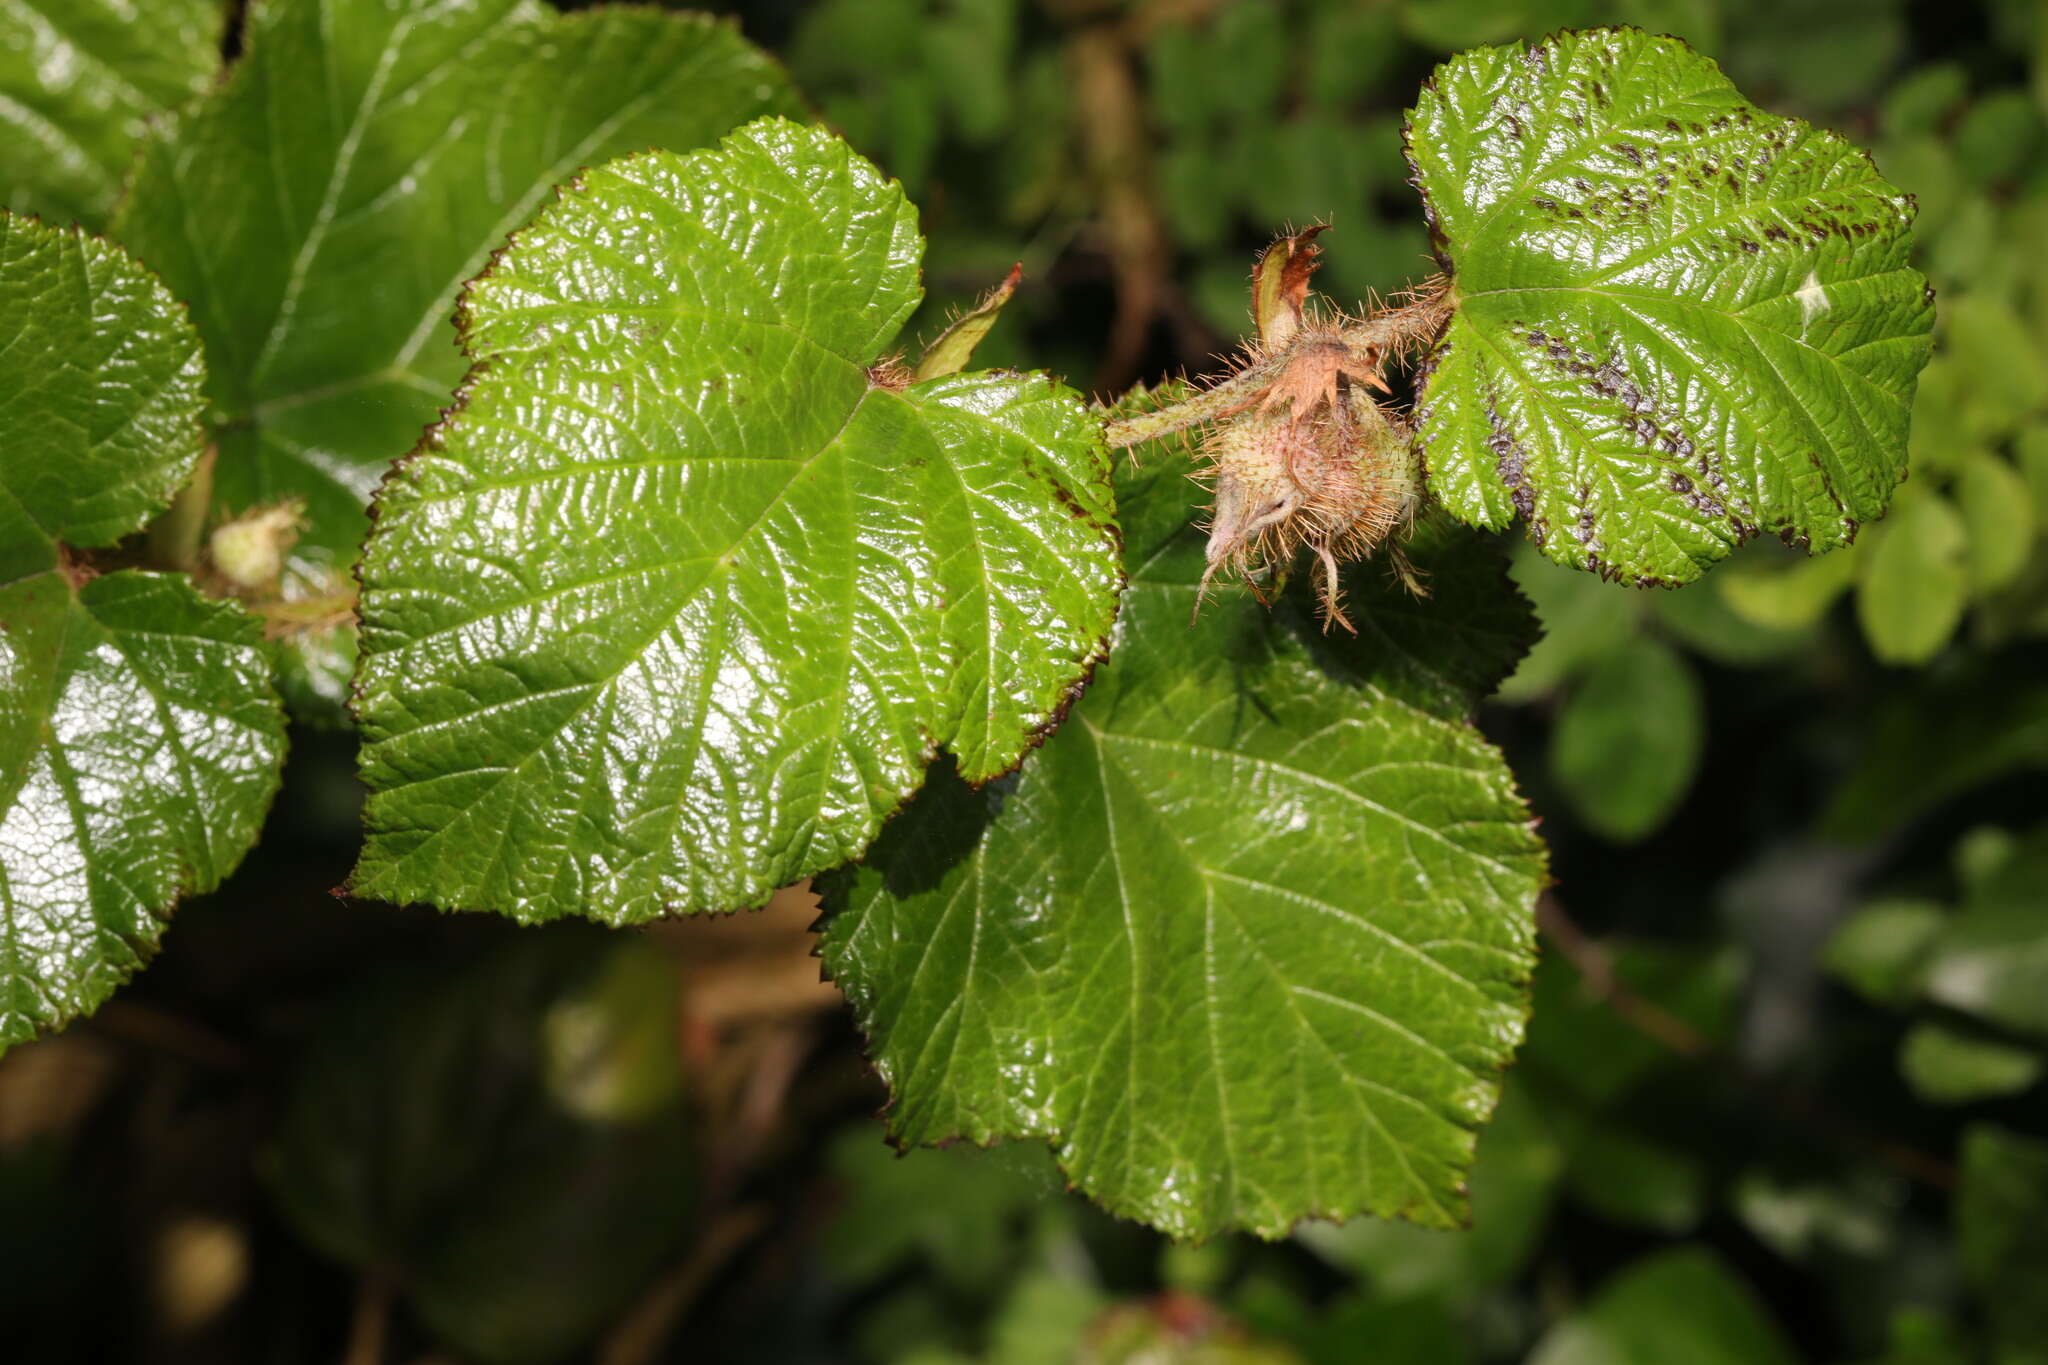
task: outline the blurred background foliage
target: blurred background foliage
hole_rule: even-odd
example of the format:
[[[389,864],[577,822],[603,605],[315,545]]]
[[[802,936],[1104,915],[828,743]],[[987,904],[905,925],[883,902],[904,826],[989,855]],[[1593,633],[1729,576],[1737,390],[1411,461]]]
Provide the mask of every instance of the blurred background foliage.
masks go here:
[[[883,1365],[1184,1363],[2029,1365],[2048,1361],[2048,326],[2048,20],[2035,0],[1037,0],[765,0],[736,9],[748,33],[782,55],[824,116],[911,188],[932,241],[926,335],[1022,261],[1026,283],[982,354],[995,363],[1047,365],[1100,392],[1214,362],[1239,336],[1250,255],[1283,223],[1333,222],[1321,286],[1345,303],[1394,290],[1431,269],[1400,153],[1400,110],[1443,54],[1575,24],[1625,22],[1684,35],[1718,57],[1752,99],[1844,130],[1921,203],[1920,263],[1940,293],[1939,353],[1920,384],[1910,484],[1851,550],[1815,560],[1760,543],[1689,591],[1629,591],[1515,552],[1515,571],[1550,632],[1483,716],[1542,816],[1556,865],[1531,1032],[1471,1178],[1475,1226],[1449,1235],[1381,1222],[1305,1226],[1287,1241],[1172,1245],[1070,1197],[1042,1148],[889,1152],[872,1117],[882,1095],[810,952],[811,901],[793,890],[763,914],[615,935],[338,903],[359,807],[346,736],[300,735],[268,839],[226,889],[182,910],[158,964],[96,1018],[0,1060],[0,1351],[15,1361],[846,1361]]]

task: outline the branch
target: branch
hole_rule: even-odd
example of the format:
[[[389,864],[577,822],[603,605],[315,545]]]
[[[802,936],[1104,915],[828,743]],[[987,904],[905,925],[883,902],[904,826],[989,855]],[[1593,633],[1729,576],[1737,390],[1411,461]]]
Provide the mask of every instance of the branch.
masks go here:
[[[1681,1057],[1711,1066],[1762,1099],[1782,1117],[1858,1155],[1878,1161],[1902,1175],[1943,1192],[1953,1192],[1959,1183],[1955,1166],[1937,1156],[1874,1131],[1821,1105],[1807,1092],[1788,1088],[1751,1070],[1686,1021],[1634,991],[1615,971],[1613,960],[1604,947],[1587,936],[1555,897],[1545,892],[1536,905],[1539,931],[1557,948],[1596,995],[1622,1021]]]
[[[382,1365],[386,1354],[386,1344],[394,1293],[394,1285],[389,1275],[381,1270],[371,1270],[359,1280],[358,1293],[350,1324],[342,1365]]]
[[[1105,422],[1104,439],[1112,449],[1124,448],[1176,433],[1218,419],[1247,404],[1273,377],[1274,365],[1253,365],[1212,387],[1200,390],[1179,403]]]
[[[1151,137],[1135,68],[1136,55],[1115,27],[1097,23],[1078,28],[1065,42],[1065,55],[1076,111],[1083,163],[1100,202],[1100,218],[1117,298],[1108,349],[1095,378],[1098,391],[1125,388],[1138,373],[1149,331],[1169,290],[1170,238],[1151,195]]]

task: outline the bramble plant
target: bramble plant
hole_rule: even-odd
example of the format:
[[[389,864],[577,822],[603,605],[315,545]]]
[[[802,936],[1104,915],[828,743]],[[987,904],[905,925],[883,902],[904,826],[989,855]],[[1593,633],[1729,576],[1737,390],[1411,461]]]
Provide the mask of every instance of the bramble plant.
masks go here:
[[[1405,148],[1441,275],[1348,312],[1314,293],[1312,274],[1344,232],[1283,231],[1252,272],[1250,337],[1227,375],[1092,402],[1047,373],[971,368],[1016,276],[925,347],[903,329],[922,298],[919,215],[902,188],[804,110],[781,70],[721,23],[624,6],[560,16],[520,0],[276,0],[250,7],[239,58],[216,81],[212,0],[153,4],[142,28],[56,22],[57,0],[22,0],[86,66],[43,63],[1,107],[38,121],[0,237],[0,772],[0,1043],[16,1044],[92,1011],[149,958],[176,902],[220,883],[260,835],[293,724],[356,727],[367,802],[353,897],[614,926],[755,907],[805,877],[825,893],[821,949],[894,1096],[886,1124],[904,1144],[1043,1138],[1072,1184],[1109,1209],[1189,1239],[1369,1213],[1448,1227],[1464,1219],[1464,1176],[1526,1024],[1545,851],[1506,764],[1470,721],[1537,634],[1489,533],[1519,520],[1546,559],[1620,584],[1682,586],[1763,534],[1820,556],[1883,515],[1907,469],[1908,420],[1933,327],[1932,292],[1907,259],[1915,207],[1849,141],[1750,105],[1704,54],[1630,28],[1471,50],[1442,64],[1407,111]]]

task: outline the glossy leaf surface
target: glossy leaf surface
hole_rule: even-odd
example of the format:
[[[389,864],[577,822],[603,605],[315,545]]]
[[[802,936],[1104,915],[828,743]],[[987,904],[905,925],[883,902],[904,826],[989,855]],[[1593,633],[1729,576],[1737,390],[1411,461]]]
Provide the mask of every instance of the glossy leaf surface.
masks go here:
[[[134,531],[166,503],[190,472],[205,443],[200,419],[204,373],[199,344],[182,309],[156,280],[111,245],[74,230],[60,230],[9,214],[0,214],[0,476],[0,584],[57,565],[59,542],[78,548],[101,548]]]
[[[281,711],[268,683],[270,662],[256,623],[235,605],[206,601],[181,577],[126,571],[91,580],[75,590],[66,574],[50,570],[0,586],[0,1049],[93,1009],[152,954],[170,908],[181,898],[214,888],[249,849],[277,787],[284,745]]]
[[[218,0],[9,0],[0,6],[0,139],[7,146],[6,163],[0,170],[0,206],[38,215],[54,223],[76,222],[97,230],[111,212],[147,120],[198,96],[221,66],[219,45],[227,5]]]
[[[244,54],[227,79],[186,116],[165,123],[148,141],[115,233],[190,304],[205,341],[222,444],[215,498],[225,513],[289,495],[305,500],[310,525],[296,552],[304,574],[348,567],[367,528],[363,510],[379,477],[445,405],[464,368],[448,319],[459,288],[560,183],[585,166],[644,147],[700,147],[757,113],[794,107],[785,78],[732,28],[704,18],[622,6],[558,16],[532,0],[272,0],[250,8]]]
[[[982,372],[904,385],[877,368],[920,295],[916,217],[899,190],[831,134],[767,119],[692,157],[650,153],[592,172],[518,237],[465,298],[468,344],[480,363],[456,415],[386,484],[365,566],[365,655],[359,678],[370,839],[354,883],[361,894],[545,918],[576,912],[616,922],[760,904],[775,887],[858,856],[943,743],[976,780],[1003,773],[1050,724],[1102,647],[1115,608],[1116,542],[1099,426],[1074,396],[1042,377]]]
[[[113,544],[160,510],[200,455],[203,373],[197,335],[164,288],[116,248],[81,234],[0,213],[0,1050],[95,1007],[153,951],[164,917],[181,897],[213,888],[249,848],[278,783],[283,728],[258,627],[239,607],[204,600],[185,579],[125,570],[95,578],[78,553]]]
[[[1630,30],[1599,30],[1463,54],[1439,68],[1409,117],[1408,148],[1458,307],[1430,362],[1418,412],[1432,490],[1463,521],[1497,528],[1519,514],[1550,558],[1613,577],[1689,581],[1749,536],[1770,531],[1820,550],[1849,542],[1860,522],[1880,515],[1903,471],[1914,378],[1927,356],[1933,309],[1922,278],[1907,265],[1912,202],[1878,176],[1867,156],[1837,136],[1751,107],[1711,62],[1677,41]]]
[[[1200,536],[1187,526],[1188,487],[1170,452],[1156,446],[1120,490],[1130,579],[1113,655],[1059,734],[1011,781],[975,793],[942,775],[885,832],[860,868],[835,877],[822,952],[869,1036],[871,1055],[896,1096],[887,1118],[902,1142],[1047,1137],[1078,1188],[1114,1211],[1190,1237],[1241,1227],[1274,1237],[1307,1215],[1398,1214],[1442,1227],[1459,1221],[1475,1132],[1495,1107],[1501,1068],[1521,1035],[1542,853],[1504,764],[1465,717],[1526,646],[1530,617],[1497,563],[1457,528],[1436,523],[1410,546],[1433,591],[1416,600],[1374,564],[1352,586],[1358,641],[1326,642],[1296,599],[1271,614],[1245,596],[1210,602],[1191,627],[1204,560]]]

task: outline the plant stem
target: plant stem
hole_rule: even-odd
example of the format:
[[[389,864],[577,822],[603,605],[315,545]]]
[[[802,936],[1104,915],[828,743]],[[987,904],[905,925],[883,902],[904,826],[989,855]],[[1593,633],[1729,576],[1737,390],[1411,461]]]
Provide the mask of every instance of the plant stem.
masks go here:
[[[1764,1100],[1783,1117],[1859,1155],[1881,1162],[1900,1174],[1938,1190],[1952,1193],[1959,1180],[1954,1165],[1932,1154],[1869,1129],[1820,1105],[1808,1093],[1785,1088],[1750,1071],[1689,1023],[1636,992],[1618,977],[1610,954],[1581,929],[1555,897],[1546,893],[1537,902],[1538,929],[1563,955],[1604,1004],[1625,1023],[1683,1058],[1712,1066]]]
[[[705,1287],[738,1251],[769,1224],[766,1212],[758,1206],[747,1206],[731,1211],[711,1223],[683,1262],[649,1288],[606,1337],[597,1352],[598,1365],[643,1365],[656,1358]]]
[[[1128,386],[1139,372],[1148,337],[1170,286],[1171,241],[1151,193],[1151,136],[1137,70],[1138,55],[1115,25],[1087,22],[1070,33],[1063,44],[1070,89],[1073,95],[1082,163],[1099,203],[1099,226],[1115,287],[1115,307],[1108,347],[1094,380],[1097,391],[1114,391]]]
[[[1213,387],[1199,391],[1181,402],[1155,410],[1108,421],[1104,426],[1105,441],[1113,449],[1128,447],[1171,434],[1214,420],[1246,404],[1272,377],[1271,366],[1252,366]]]
[[[1260,389],[1271,383],[1286,368],[1287,350],[1283,350],[1176,404],[1105,422],[1105,440],[1112,449],[1125,448],[1219,419],[1247,405]],[[1404,306],[1384,309],[1344,327],[1339,335],[1347,345],[1364,354],[1395,355],[1414,345],[1425,343],[1439,331],[1448,311],[1447,293],[1426,285]]]
[[[383,1365],[394,1289],[391,1278],[382,1269],[366,1272],[360,1282],[342,1365]]]
[[[212,1069],[230,1071],[244,1070],[249,1064],[248,1051],[236,1041],[195,1020],[131,999],[117,999],[100,1008],[88,1023],[91,1030],[118,1041],[142,1046]]]
[[[199,459],[190,478],[174,497],[169,507],[151,523],[147,533],[150,559],[161,566],[189,574],[199,566],[202,539],[212,499],[216,450],[210,445]]]

